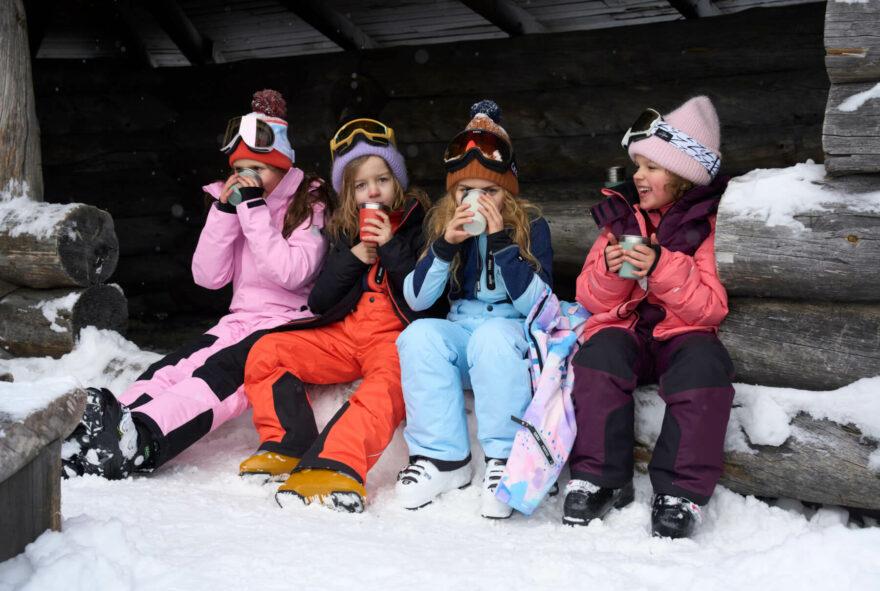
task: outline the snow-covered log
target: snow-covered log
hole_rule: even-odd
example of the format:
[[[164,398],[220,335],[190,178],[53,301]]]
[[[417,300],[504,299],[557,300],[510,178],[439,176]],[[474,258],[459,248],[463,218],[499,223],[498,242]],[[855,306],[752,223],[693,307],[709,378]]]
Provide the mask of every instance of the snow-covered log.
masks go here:
[[[121,289],[115,285],[98,285],[75,289],[64,288],[40,290],[20,288],[0,299],[0,347],[16,357],[33,356],[46,356],[59,357],[71,351],[80,330],[89,325],[125,333],[128,321],[128,308],[126,299]]]
[[[733,491],[745,495],[774,498],[783,497],[809,502],[874,510],[880,509],[880,476],[869,469],[871,455],[877,452],[877,441],[867,438],[854,425],[842,425],[830,420],[818,420],[805,413],[800,413],[791,422],[792,435],[780,446],[750,444],[755,453],[740,451],[726,451],[724,455],[724,471],[719,483]],[[651,446],[640,441],[635,452],[637,462],[649,462]]]
[[[876,80],[868,82],[857,82],[845,84],[832,84],[829,91],[823,128],[822,142],[825,153],[825,165],[829,174],[838,175],[865,173],[880,173],[880,127],[877,123],[880,119],[880,79],[880,75]]]
[[[731,355],[737,372],[736,382],[814,390],[834,389],[860,379],[880,374],[880,303],[856,303],[814,302],[760,298],[730,298],[729,314],[720,326],[719,336]]]
[[[820,181],[827,198],[810,206],[810,198],[804,196],[805,204],[784,223],[771,224],[759,216],[750,216],[756,212],[756,208],[746,208],[734,195],[739,179],[734,179],[719,207],[715,240],[716,260],[719,276],[730,296],[752,296],[847,302],[852,301],[880,301],[880,175],[859,175]],[[777,199],[797,202],[799,195],[779,195]],[[857,196],[872,192],[879,197],[873,197],[873,204]],[[757,180],[751,185],[757,187],[761,181]]]
[[[28,197],[35,201],[43,201],[43,187],[40,144],[40,130],[35,107],[26,14],[22,0],[5,0],[0,6],[0,102],[0,190],[6,188],[11,181],[20,185],[26,183]]]
[[[0,385],[2,396],[0,400],[0,506],[4,508],[0,513],[0,563],[22,552],[27,545],[48,529],[61,531],[60,453],[61,441],[75,428],[85,408],[86,393],[74,385],[65,386],[57,380],[43,380],[42,385],[52,384],[49,388],[61,386],[65,389],[56,394],[39,391],[23,392],[22,387],[14,384]],[[34,400],[33,405],[28,405],[29,410],[20,417],[21,409],[26,402],[25,398]],[[45,400],[48,395],[51,399],[34,407],[36,403]],[[38,383],[31,382],[29,386],[38,387]]]
[[[88,205],[80,204],[63,205],[47,203],[34,203],[22,198],[0,201],[0,279],[19,285],[36,288],[49,288],[69,286],[86,286],[104,282],[112,275],[118,261],[119,248],[112,218],[107,212]]]

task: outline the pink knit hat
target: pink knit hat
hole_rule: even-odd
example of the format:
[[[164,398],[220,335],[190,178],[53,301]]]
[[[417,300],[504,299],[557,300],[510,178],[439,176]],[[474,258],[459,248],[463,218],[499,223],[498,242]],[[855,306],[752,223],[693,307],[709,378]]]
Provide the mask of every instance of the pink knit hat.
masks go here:
[[[677,109],[663,117],[664,121],[673,127],[689,135],[717,155],[720,162],[720,122],[710,99],[705,96],[698,96],[690,99]],[[628,150],[630,158],[634,160],[635,155],[639,154],[668,170],[698,185],[706,185],[713,181],[709,171],[699,162],[683,151],[657,136],[652,136],[645,139],[631,143]]]

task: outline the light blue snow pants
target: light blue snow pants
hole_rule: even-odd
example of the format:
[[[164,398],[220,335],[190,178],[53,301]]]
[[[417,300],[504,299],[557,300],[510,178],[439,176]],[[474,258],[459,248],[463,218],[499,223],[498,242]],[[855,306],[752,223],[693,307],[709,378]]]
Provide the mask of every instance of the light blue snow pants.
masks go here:
[[[421,455],[439,460],[458,461],[465,459],[471,451],[462,389],[473,389],[478,439],[487,458],[508,458],[518,425],[511,420],[511,415],[521,418],[531,399],[528,353],[522,318],[511,304],[488,304],[474,300],[455,303],[450,316],[455,319],[419,319],[406,328],[397,339],[407,420],[404,435],[411,455]]]

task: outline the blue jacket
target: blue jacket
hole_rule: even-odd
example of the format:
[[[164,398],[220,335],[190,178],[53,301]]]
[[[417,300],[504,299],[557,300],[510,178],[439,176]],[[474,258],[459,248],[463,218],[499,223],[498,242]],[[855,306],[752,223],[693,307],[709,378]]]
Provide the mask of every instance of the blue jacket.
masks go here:
[[[488,235],[484,234],[468,239],[457,245],[448,243],[443,236],[437,239],[404,281],[404,295],[410,308],[414,310],[429,309],[445,292],[450,302],[458,300],[476,300],[490,304],[509,304],[525,318],[547,288],[552,289],[552,250],[549,226],[544,218],[537,218],[530,223],[530,247],[532,253],[542,267],[539,274],[521,254],[517,245],[513,242],[507,229]],[[450,280],[451,261],[460,251],[462,262],[457,271],[457,283]]]

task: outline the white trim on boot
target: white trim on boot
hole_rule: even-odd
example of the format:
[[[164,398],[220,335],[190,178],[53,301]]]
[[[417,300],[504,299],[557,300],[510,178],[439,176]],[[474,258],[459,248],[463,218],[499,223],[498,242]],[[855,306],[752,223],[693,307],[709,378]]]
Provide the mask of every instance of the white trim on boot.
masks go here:
[[[500,482],[506,465],[506,459],[492,459],[488,461],[482,484],[481,507],[481,515],[486,518],[495,519],[504,519],[509,518],[512,514],[513,508],[505,503],[496,498],[495,493]]]

